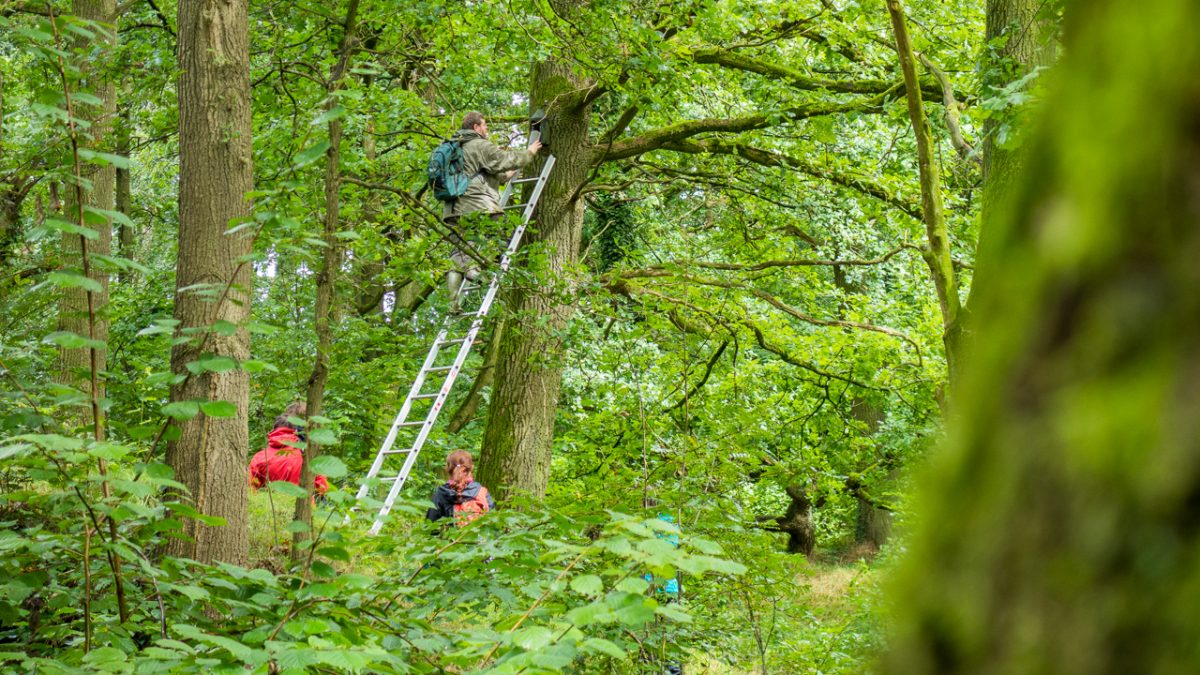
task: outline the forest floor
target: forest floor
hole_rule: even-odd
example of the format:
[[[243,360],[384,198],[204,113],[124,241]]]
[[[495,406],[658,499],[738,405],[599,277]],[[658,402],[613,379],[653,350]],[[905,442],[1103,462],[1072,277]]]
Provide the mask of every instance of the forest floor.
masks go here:
[[[870,655],[881,639],[881,622],[876,607],[883,562],[873,562],[873,551],[853,550],[819,551],[807,565],[779,551],[793,571],[789,584],[772,598],[756,597],[759,625],[755,630],[747,627],[749,616],[733,617],[722,645],[729,652],[715,655],[693,650],[684,671],[695,674],[762,673],[765,658],[768,672],[797,671],[835,673],[869,672]],[[287,528],[294,514],[295,499],[261,490],[251,493],[249,507],[250,565],[281,574],[287,567],[293,534]],[[695,604],[687,611],[702,615],[711,609]],[[760,649],[758,639],[763,637],[765,649]],[[702,623],[713,624],[711,617],[707,620],[698,618]],[[714,624],[727,624],[717,619]]]

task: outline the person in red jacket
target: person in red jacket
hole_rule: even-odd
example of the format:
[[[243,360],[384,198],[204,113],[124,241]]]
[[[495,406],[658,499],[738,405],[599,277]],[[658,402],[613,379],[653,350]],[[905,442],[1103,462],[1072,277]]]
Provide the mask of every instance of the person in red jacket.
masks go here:
[[[301,449],[295,446],[302,440],[297,426],[289,421],[288,417],[303,417],[306,413],[306,405],[302,402],[296,402],[289,405],[275,421],[274,428],[268,435],[268,446],[254,455],[249,466],[249,481],[253,488],[261,488],[274,481],[286,481],[299,485],[303,458]],[[321,474],[314,477],[314,486],[318,494],[325,494],[329,488],[328,480]]]

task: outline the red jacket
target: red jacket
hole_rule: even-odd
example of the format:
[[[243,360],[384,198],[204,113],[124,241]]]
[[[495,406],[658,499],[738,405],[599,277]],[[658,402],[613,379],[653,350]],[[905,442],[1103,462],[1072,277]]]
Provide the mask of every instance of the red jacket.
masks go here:
[[[294,430],[286,427],[278,427],[268,434],[268,447],[256,453],[251,460],[249,467],[249,479],[251,487],[260,488],[273,481],[286,481],[299,485],[303,459],[301,450],[293,445],[300,440]],[[319,494],[324,494],[330,488],[325,476],[317,475],[314,479],[314,486]]]

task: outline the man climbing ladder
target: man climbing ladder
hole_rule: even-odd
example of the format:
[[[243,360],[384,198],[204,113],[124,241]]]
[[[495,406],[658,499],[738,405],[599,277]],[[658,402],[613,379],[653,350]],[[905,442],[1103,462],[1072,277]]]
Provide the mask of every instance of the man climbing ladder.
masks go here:
[[[538,177],[510,180],[502,193],[499,205],[502,212],[521,209],[521,217],[476,310],[467,309],[472,293],[484,287],[466,281],[459,290],[460,311],[446,317],[400,409],[357,494],[359,501],[369,494],[372,480],[379,476],[382,484],[389,486],[387,495],[369,531],[372,535],[378,533],[408,477],[427,438],[494,302],[504,275],[532,217],[555,161],[554,156],[547,156]],[[533,183],[527,202],[511,204],[517,185]],[[403,464],[395,474],[383,469],[393,455],[403,457]],[[470,320],[469,328],[461,335],[455,330],[464,318]],[[427,390],[440,376],[443,380],[435,392]],[[446,363],[445,354],[454,354],[453,361]],[[429,405],[422,411],[414,411],[414,407]],[[455,345],[458,349],[443,349]]]

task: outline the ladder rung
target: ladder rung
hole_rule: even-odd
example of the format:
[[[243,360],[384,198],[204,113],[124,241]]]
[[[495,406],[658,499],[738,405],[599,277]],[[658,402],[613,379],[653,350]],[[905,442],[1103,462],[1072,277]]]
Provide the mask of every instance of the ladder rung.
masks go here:
[[[406,422],[403,422],[396,426],[404,427],[421,426],[426,423],[423,421],[410,421]]]
[[[527,204],[522,203],[520,204],[512,204],[504,206],[503,209],[504,210],[522,209],[526,208]]]
[[[540,180],[540,176],[537,176],[529,178],[522,178],[509,181],[510,184],[520,184],[534,182]]]
[[[418,394],[411,397],[413,399],[429,399],[436,398],[440,393],[425,393],[423,394]]]
[[[453,368],[453,364],[448,366],[443,366],[431,367],[424,370],[429,373],[438,372],[442,372],[450,370]]]
[[[447,339],[437,342],[438,345],[449,344],[460,344],[466,341],[468,339],[464,337],[465,338],[457,338]]]
[[[412,451],[412,448],[406,448],[402,449],[395,449],[389,450],[382,454],[390,455],[401,454],[406,454]]]

